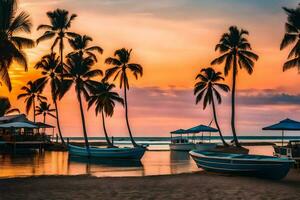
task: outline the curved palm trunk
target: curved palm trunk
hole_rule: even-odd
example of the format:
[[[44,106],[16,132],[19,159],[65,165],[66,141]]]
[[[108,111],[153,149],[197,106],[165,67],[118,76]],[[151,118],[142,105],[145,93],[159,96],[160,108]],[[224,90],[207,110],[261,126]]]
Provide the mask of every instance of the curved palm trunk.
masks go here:
[[[33,98],[33,119],[35,124],[36,120],[36,111],[35,108],[36,110],[35,105],[35,98]]]
[[[233,75],[232,90],[232,106],[231,123],[232,131],[234,139],[234,141],[236,145],[236,146],[240,146],[240,144],[239,144],[236,132],[235,125],[235,94],[236,82],[237,68],[237,64],[236,55],[234,55],[233,71]]]
[[[46,121],[46,113],[43,113],[43,122],[45,125]],[[43,128],[43,133],[45,133],[46,128]]]
[[[60,126],[59,117],[58,108],[56,99],[53,99],[54,105],[55,105],[56,119],[57,127],[59,134],[59,136],[63,145],[65,145],[65,142],[63,138]]]
[[[224,146],[228,146],[228,145],[224,139],[224,138],[222,134],[221,130],[219,126],[217,118],[215,105],[214,98],[213,96],[212,98],[212,102],[213,114],[215,123],[217,128],[219,132],[219,134],[221,138],[222,142]]]
[[[106,142],[107,142],[107,146],[111,148],[111,147],[115,147],[110,140],[107,133],[105,123],[105,119],[104,112],[102,109],[102,123],[105,136]]]
[[[88,154],[90,154],[90,149],[88,139],[86,128],[84,113],[83,108],[81,96],[81,92],[77,89],[77,94],[80,107],[80,111],[81,115],[82,125],[84,136],[85,144]]]
[[[128,116],[128,112],[127,97],[127,93],[125,81],[124,82],[124,93],[125,109],[125,115],[127,126],[129,133],[131,141],[134,147],[140,146],[135,142],[135,141],[132,135],[129,123]]]
[[[62,69],[63,67],[63,39],[61,36],[60,41],[60,50],[61,64]]]

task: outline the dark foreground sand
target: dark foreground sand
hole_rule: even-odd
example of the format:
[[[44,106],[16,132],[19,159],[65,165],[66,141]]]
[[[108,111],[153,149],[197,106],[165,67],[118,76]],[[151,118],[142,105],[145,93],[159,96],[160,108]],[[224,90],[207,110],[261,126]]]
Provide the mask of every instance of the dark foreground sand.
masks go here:
[[[220,175],[201,172],[194,174],[187,174],[162,176],[140,177],[106,178],[98,178],[87,176],[49,176],[22,178],[4,179],[0,180],[0,199],[60,199],[79,199],[83,200],[94,199],[116,199],[120,200],[127,199],[179,199],[183,200],[192,199],[252,199],[300,199],[300,172],[292,171],[287,178],[281,181],[274,181],[243,177],[239,177]]]

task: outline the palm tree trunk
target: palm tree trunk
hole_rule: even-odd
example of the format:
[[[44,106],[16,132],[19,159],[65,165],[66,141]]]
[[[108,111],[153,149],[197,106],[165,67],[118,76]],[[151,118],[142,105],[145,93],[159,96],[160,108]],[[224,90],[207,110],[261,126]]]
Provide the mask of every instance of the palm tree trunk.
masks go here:
[[[135,142],[135,141],[132,135],[129,123],[128,116],[128,112],[127,97],[127,93],[125,81],[124,82],[124,93],[125,109],[125,115],[127,126],[129,133],[131,141],[134,147],[140,146]]]
[[[232,134],[233,132],[234,141],[236,145],[236,146],[240,146],[240,144],[239,144],[236,132],[235,125],[235,98],[236,82],[237,68],[237,64],[236,55],[234,55],[233,71],[233,75],[232,90],[232,107],[231,120]]]
[[[35,108],[35,98],[33,98],[33,116],[34,124],[36,122],[36,118],[35,113],[36,115]]]
[[[82,125],[84,136],[85,144],[88,154],[90,154],[90,151],[88,139],[86,128],[84,113],[83,108],[81,96],[81,91],[80,93],[79,89],[77,89],[77,94],[80,107],[80,111],[81,115]]]
[[[105,136],[105,137],[107,144],[108,147],[114,147],[114,146],[111,142],[109,138],[106,130],[105,121],[104,111],[102,109],[102,123]]]
[[[65,145],[65,142],[63,138],[60,126],[59,117],[58,108],[56,99],[53,99],[54,105],[55,105],[56,119],[57,127],[59,134],[59,136],[63,145]]]
[[[60,62],[62,69],[63,67],[63,57],[64,59],[63,54],[63,38],[60,38],[60,54],[61,62]]]
[[[219,134],[221,138],[222,142],[224,146],[228,146],[228,145],[224,139],[223,135],[222,134],[221,130],[219,126],[217,118],[215,105],[214,98],[213,96],[212,98],[212,105],[214,120],[217,128],[219,132]]]
[[[46,113],[43,113],[43,122],[45,125],[46,121]],[[45,128],[43,128],[43,133],[45,133]]]

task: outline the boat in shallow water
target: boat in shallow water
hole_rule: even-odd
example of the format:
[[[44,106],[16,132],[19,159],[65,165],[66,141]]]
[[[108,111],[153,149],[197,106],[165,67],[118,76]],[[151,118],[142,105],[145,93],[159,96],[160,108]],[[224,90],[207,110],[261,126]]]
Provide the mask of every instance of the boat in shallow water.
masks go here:
[[[90,152],[89,153],[85,147],[80,147],[68,144],[68,148],[69,154],[72,156],[90,157],[93,158],[109,159],[126,160],[140,160],[143,156],[146,150],[146,148],[141,146],[142,147],[135,147],[131,148],[127,147],[123,148],[103,148],[91,147],[89,148]]]
[[[241,175],[245,175],[273,179],[281,179],[285,177],[289,171],[291,166],[296,162],[290,159],[285,158],[281,158],[270,156],[255,155],[237,154],[224,153],[220,152],[206,151],[190,151],[190,155],[194,160],[199,168],[203,168],[204,170],[216,172],[227,173]]]

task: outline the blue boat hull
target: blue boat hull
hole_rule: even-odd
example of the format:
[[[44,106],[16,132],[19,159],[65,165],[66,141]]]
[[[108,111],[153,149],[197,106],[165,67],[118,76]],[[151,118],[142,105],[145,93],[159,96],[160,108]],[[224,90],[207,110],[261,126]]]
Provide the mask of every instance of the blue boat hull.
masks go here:
[[[96,158],[106,159],[127,160],[140,160],[143,156],[146,150],[147,149],[143,147],[123,148],[101,148],[91,147],[89,153],[85,147],[81,147],[70,145],[68,145],[68,150],[70,155],[73,156],[89,157]]]
[[[196,163],[199,168],[203,168],[204,170],[216,172],[227,173],[239,175],[253,176],[258,177],[272,179],[281,179],[285,177],[289,171],[291,166],[293,165],[294,161],[285,159],[281,159],[272,157],[252,155],[247,155],[233,154],[227,154],[231,156],[226,157],[226,153],[221,153],[221,157],[202,155],[206,152],[200,152],[194,151],[189,153]]]

